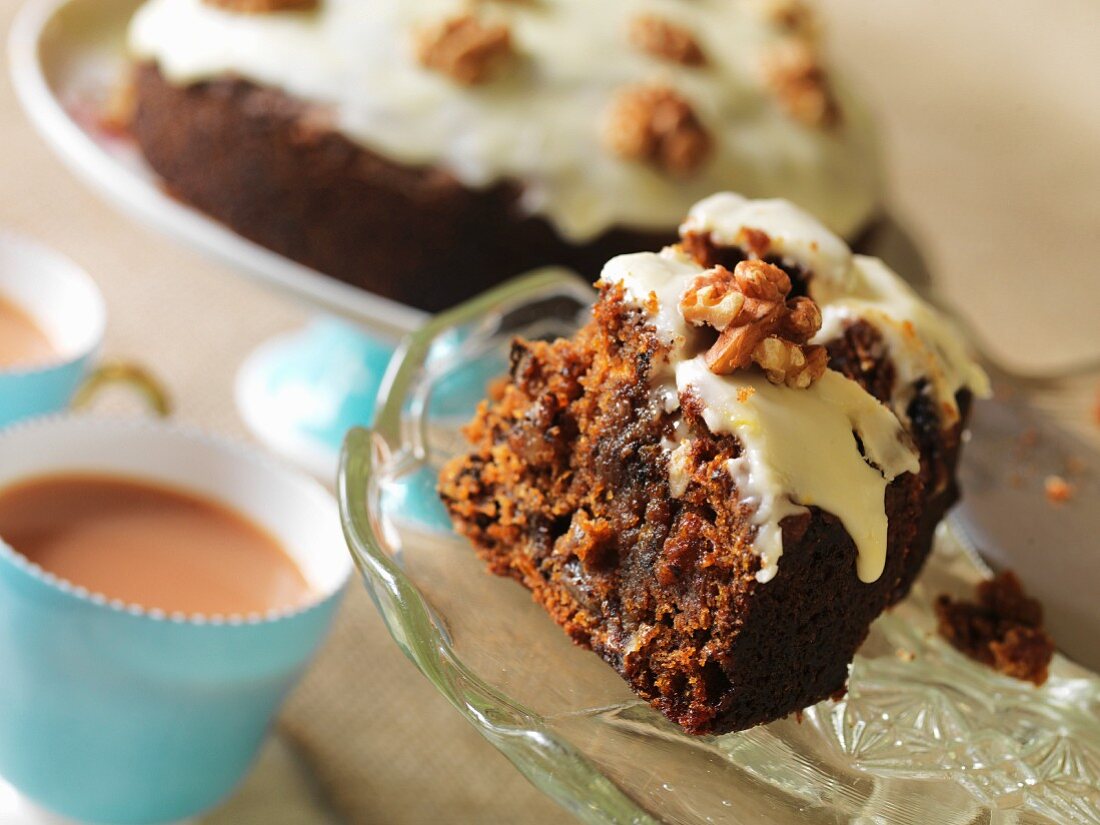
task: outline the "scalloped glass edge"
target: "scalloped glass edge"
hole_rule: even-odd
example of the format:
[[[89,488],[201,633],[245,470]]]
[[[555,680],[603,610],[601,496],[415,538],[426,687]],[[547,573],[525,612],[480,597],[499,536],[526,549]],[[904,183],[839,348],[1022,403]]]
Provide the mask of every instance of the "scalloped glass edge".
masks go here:
[[[565,299],[577,302],[578,311],[591,305],[594,295],[590,286],[568,271],[551,269],[524,275],[433,319],[425,327],[407,337],[393,357],[382,384],[374,428],[351,430],[344,445],[339,479],[340,507],[347,541],[367,587],[390,632],[402,650],[459,712],[537,787],[585,823],[657,823],[653,818],[572,745],[548,731],[540,716],[489,685],[463,663],[449,641],[448,631],[416,586],[387,551],[387,526],[378,519],[383,504],[379,478],[398,474],[425,461],[428,447],[423,418],[414,407],[424,402],[413,393],[431,349],[452,335],[455,342],[489,336],[509,311],[546,300]],[[1090,673],[1056,656],[1070,693],[1066,703],[1100,709],[1100,684]],[[950,515],[942,526],[959,550],[957,562],[977,577],[989,572],[959,530],[952,528]],[[836,721],[851,712],[847,698],[823,712],[820,705],[804,711],[817,728],[836,728],[839,745],[848,748]],[[897,615],[879,619],[892,640],[919,642],[921,631]],[[1074,810],[1056,809],[1041,813],[1072,817],[1079,822],[1100,822],[1100,811],[1076,819]],[[1074,777],[1100,795],[1100,777],[1093,777],[1090,757],[1085,775]],[[1088,737],[1089,756],[1100,753],[1100,722]],[[865,678],[873,686],[876,676],[887,676],[892,663],[887,662]],[[979,802],[987,794],[973,782],[967,789]],[[975,669],[958,655],[953,667]],[[989,679],[1004,679],[990,672]]]

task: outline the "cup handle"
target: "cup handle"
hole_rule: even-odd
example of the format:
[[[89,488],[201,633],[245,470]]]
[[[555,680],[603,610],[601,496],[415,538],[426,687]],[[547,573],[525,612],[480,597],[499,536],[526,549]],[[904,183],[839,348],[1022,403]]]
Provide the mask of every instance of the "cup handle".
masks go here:
[[[75,411],[87,408],[104,389],[114,386],[124,386],[139,395],[148,407],[151,413],[160,418],[168,417],[172,411],[172,404],[168,395],[159,381],[143,368],[132,363],[117,361],[109,361],[101,365],[88,376],[75,393],[71,406]]]

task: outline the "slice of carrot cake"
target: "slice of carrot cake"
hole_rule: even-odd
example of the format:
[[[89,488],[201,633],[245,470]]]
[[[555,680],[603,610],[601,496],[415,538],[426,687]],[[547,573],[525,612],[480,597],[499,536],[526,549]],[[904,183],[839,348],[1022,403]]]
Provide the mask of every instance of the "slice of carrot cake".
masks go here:
[[[681,243],[657,252],[619,256],[606,264],[591,321],[571,339],[513,344],[510,381],[501,385],[467,429],[471,450],[447,464],[439,488],[457,529],[468,536],[493,572],[518,579],[577,643],[590,647],[617,670],[638,694],[691,734],[727,732],[774,720],[843,690],[851,660],[877,614],[906,594],[929,552],[935,525],[957,497],[953,476],[969,399],[987,384],[953,329],[879,260],[857,255],[813,218],[784,201],[753,201],[723,193],[696,204],[681,229]]]

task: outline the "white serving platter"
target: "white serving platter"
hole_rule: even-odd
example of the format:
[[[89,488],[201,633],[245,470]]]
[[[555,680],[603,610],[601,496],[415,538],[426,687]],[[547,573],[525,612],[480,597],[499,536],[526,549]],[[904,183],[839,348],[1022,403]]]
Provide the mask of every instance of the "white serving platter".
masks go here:
[[[28,0],[18,13],[9,40],[10,70],[17,95],[32,123],[68,167],[104,199],[132,217],[185,244],[233,266],[239,272],[292,295],[314,307],[360,323],[382,337],[394,340],[419,327],[427,317],[424,312],[337,281],[246,240],[207,216],[167,195],[130,140],[103,126],[100,114],[128,68],[125,40],[127,24],[141,0]]]

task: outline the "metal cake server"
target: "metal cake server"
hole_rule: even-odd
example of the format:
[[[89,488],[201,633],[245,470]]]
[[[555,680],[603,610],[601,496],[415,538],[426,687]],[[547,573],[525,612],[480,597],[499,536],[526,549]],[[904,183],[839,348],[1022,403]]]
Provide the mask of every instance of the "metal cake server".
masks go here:
[[[1041,378],[1012,372],[978,354],[994,383],[994,398],[976,401],[970,423],[970,438],[963,451],[959,474],[964,497],[948,517],[976,552],[995,570],[1012,567],[1019,575],[1027,591],[1043,603],[1047,628],[1064,654],[1095,671],[1100,671],[1100,451],[1094,443],[1062,426],[1054,414],[1072,415],[1088,427],[1089,405],[1100,385],[1100,361]],[[1061,503],[1048,493],[1047,485],[1064,481],[1071,489],[1070,499]]]
[[[901,273],[922,295],[948,313],[965,332],[978,359],[992,379],[994,397],[975,401],[958,473],[963,497],[946,519],[962,540],[993,570],[1015,569],[1028,593],[1043,602],[1046,625],[1062,653],[1095,671],[1100,671],[1100,427],[1093,408],[1100,390],[1100,358],[1040,375],[1029,375],[1010,369],[983,350],[980,337],[961,316],[936,295],[932,278],[915,245],[896,221],[888,218],[870,245],[873,251]],[[1065,479],[1073,495],[1062,504],[1051,500],[1046,491],[1047,479]]]

